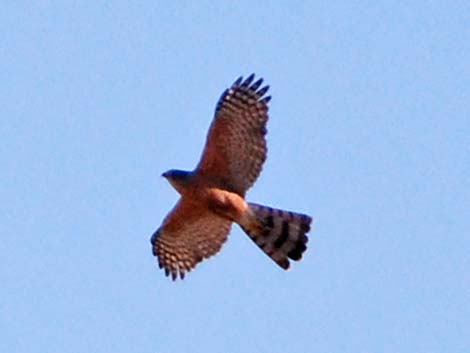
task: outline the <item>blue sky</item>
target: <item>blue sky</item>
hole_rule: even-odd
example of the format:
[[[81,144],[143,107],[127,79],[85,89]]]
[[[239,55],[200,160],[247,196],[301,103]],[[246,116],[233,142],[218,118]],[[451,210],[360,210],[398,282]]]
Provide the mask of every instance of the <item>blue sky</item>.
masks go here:
[[[470,5],[469,1],[281,2],[120,2],[4,2],[0,15],[0,166],[0,254],[0,352],[331,352],[469,352],[470,346]],[[262,175],[247,197],[252,201],[310,214],[316,219],[305,258],[286,273],[267,258],[238,227],[234,227],[222,253],[198,266],[183,282],[172,283],[157,266],[148,240],[178,196],[159,174],[170,168],[192,169],[197,163],[218,96],[236,77],[254,72],[271,85],[268,157]]]

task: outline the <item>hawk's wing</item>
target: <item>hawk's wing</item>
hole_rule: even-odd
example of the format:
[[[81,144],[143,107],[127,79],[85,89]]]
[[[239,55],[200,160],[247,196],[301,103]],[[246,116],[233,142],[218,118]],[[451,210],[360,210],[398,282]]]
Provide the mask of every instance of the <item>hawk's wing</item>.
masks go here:
[[[200,161],[196,171],[216,178],[225,183],[227,188],[242,195],[250,188],[260,174],[267,152],[265,136],[266,132],[266,123],[268,119],[268,108],[267,104],[270,100],[270,96],[262,98],[270,86],[266,86],[258,90],[262,83],[262,78],[252,84],[254,77],[254,73],[244,81],[240,78],[228,89],[222,95],[216,107],[215,116],[209,130],[205,147]]]
[[[158,257],[158,261],[160,268],[164,268],[167,276],[171,274],[173,281],[179,275],[181,278],[205,258],[207,258],[217,253],[227,238],[232,222],[217,216],[208,210],[181,198],[164,220],[161,226],[152,236],[151,241],[154,255]]]

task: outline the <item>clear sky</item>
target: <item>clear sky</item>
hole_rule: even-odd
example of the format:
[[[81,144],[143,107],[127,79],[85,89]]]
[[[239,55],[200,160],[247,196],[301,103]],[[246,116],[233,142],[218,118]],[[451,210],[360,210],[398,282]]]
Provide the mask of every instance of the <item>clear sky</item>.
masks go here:
[[[236,2],[91,1],[87,2],[4,1],[0,13],[0,352],[17,352],[143,352],[329,352],[470,352],[470,1]],[[286,273],[261,252],[239,228],[235,226],[221,253],[201,265],[183,281],[174,283],[163,275],[151,253],[149,238],[178,198],[176,193],[159,174],[170,168],[192,169],[198,161],[216,102],[223,90],[239,76],[255,72],[270,85],[269,155],[260,178],[247,197],[252,201],[311,214],[315,219],[306,256]]]

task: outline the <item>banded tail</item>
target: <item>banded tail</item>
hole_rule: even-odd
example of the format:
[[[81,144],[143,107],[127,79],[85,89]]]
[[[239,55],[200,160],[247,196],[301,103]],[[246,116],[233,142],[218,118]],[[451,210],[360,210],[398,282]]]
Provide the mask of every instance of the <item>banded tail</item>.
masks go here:
[[[307,248],[308,239],[306,234],[309,232],[312,218],[304,214],[297,213],[276,209],[270,207],[249,203],[249,209],[245,217],[241,220],[240,225],[243,229],[257,245],[281,267],[287,270],[290,265],[289,259],[297,261],[301,259],[303,253]]]

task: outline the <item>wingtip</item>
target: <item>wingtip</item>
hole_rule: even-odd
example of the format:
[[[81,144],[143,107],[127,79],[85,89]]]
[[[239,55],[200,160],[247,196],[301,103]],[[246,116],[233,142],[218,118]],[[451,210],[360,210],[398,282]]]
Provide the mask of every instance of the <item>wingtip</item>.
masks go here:
[[[257,94],[260,98],[261,97],[268,92],[268,91],[270,87],[271,86],[267,85],[263,87],[257,92]]]
[[[269,103],[272,97],[270,96],[268,96],[264,98],[263,97],[262,102],[264,102],[265,104]]]
[[[150,239],[150,243],[153,245],[155,245],[156,240],[159,235],[159,229],[157,229],[152,235]]]
[[[254,79],[255,75],[253,72],[252,74],[247,77],[241,85],[243,87],[249,87],[250,85]]]
[[[263,78],[258,79],[255,83],[252,84],[251,89],[255,91],[260,87],[263,82]]]
[[[240,76],[233,84],[232,86],[239,86],[243,79],[243,76]]]

